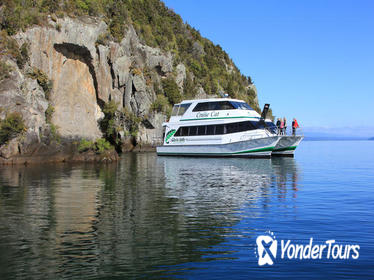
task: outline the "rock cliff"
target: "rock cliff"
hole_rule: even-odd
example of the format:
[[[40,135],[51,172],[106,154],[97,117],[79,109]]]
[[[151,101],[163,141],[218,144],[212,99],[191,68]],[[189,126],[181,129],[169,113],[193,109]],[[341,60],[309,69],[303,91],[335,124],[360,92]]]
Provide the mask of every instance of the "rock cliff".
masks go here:
[[[20,65],[13,56],[6,52],[2,53],[0,59],[10,70],[8,75],[4,75],[0,81],[0,119],[4,120],[11,113],[19,113],[25,123],[25,129],[16,136],[0,146],[0,163],[29,162],[31,157],[38,158],[48,156],[50,160],[86,160],[94,157],[75,156],[81,139],[95,141],[107,135],[100,123],[105,116],[105,109],[108,104],[115,104],[116,109],[111,125],[111,136],[117,151],[144,150],[153,147],[162,140],[162,124],[167,118],[167,110],[155,109],[154,104],[163,92],[163,80],[168,79],[175,81],[180,93],[184,94],[187,80],[195,81],[193,73],[187,73],[185,64],[176,58],[172,52],[148,46],[139,37],[133,26],[129,24],[121,41],[116,42],[108,37],[108,25],[98,17],[87,17],[71,18],[67,16],[60,18],[48,16],[46,24],[32,26],[4,40],[15,40],[18,46],[27,46],[27,55],[24,65]],[[207,97],[203,87],[195,83],[196,98]],[[197,43],[192,46],[196,56],[204,55],[204,48]],[[113,151],[103,157],[113,159],[117,158]],[[257,105],[257,92],[252,84],[255,93],[254,101]],[[40,74],[46,81],[41,81]],[[3,37],[8,36],[2,32]]]

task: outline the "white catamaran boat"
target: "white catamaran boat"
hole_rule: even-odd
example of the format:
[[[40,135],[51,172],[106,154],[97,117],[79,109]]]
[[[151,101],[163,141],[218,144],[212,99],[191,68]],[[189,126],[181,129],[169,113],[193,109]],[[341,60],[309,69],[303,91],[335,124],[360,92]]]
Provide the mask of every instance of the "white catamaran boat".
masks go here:
[[[174,105],[171,117],[169,121],[163,124],[165,131],[163,145],[157,148],[157,155],[192,156],[224,156],[259,157],[270,157],[272,153],[282,139],[290,136],[281,136],[277,135],[276,127],[271,120],[267,120],[266,116],[269,106],[267,103],[261,115],[251,108],[248,104],[241,100],[226,98],[216,98],[214,99],[186,100],[178,104]],[[277,154],[281,154],[285,152],[293,154],[294,149],[286,150],[288,144],[297,145],[291,141],[286,142],[278,148]]]

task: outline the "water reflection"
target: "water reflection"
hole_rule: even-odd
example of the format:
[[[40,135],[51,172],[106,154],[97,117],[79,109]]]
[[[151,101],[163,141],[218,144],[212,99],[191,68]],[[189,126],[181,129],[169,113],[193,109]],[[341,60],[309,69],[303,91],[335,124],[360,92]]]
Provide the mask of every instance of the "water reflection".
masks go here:
[[[298,170],[294,159],[254,159],[159,158],[153,153],[125,155],[119,163],[104,165],[45,165],[22,167],[0,167],[0,279],[31,278],[104,278],[108,276],[131,277],[155,277],[185,274],[174,266],[184,263],[230,258],[230,251],[216,253],[214,247],[236,233],[232,227],[242,219],[242,213],[246,208],[246,215],[255,218],[262,214],[260,205],[267,205],[274,195],[282,200],[289,191],[295,197],[298,186]]]
[[[289,184],[293,191],[292,193],[295,198],[298,190],[299,172],[294,158],[284,158],[278,157],[280,158],[272,158],[272,166],[274,170],[275,174],[275,181],[278,188],[279,193],[279,197],[284,198],[286,194]]]

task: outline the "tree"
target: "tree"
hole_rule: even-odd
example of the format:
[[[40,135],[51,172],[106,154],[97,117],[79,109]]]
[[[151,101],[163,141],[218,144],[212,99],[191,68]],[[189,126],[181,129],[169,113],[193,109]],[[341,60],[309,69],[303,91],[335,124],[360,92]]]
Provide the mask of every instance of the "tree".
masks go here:
[[[178,85],[176,84],[175,80],[171,77],[168,78],[163,80],[162,83],[164,94],[168,99],[170,103],[174,105],[176,103],[180,102],[182,97],[179,91]]]

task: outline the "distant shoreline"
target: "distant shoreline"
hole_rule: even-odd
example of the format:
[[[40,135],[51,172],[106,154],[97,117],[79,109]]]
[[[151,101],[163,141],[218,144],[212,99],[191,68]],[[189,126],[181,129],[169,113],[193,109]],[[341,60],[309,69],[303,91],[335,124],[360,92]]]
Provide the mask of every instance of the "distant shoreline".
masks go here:
[[[370,138],[345,138],[339,137],[333,138],[335,137],[311,137],[305,136],[304,141],[373,141],[374,139]]]

